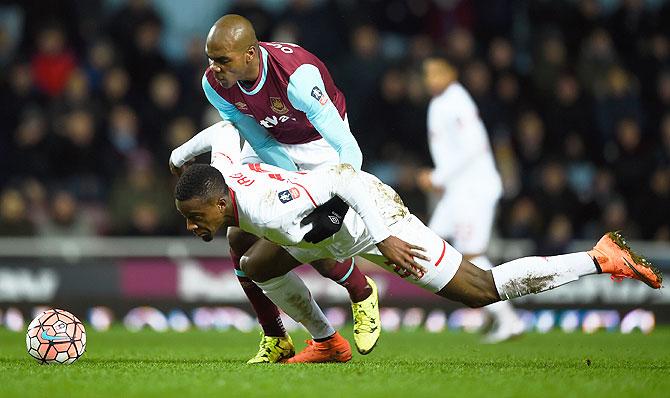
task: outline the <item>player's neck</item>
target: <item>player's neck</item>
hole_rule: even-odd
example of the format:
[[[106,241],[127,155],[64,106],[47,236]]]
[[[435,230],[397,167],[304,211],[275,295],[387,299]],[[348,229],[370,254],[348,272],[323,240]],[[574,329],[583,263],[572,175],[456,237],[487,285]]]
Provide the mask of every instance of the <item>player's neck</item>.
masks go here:
[[[239,81],[240,84],[247,88],[252,87],[258,80],[261,74],[260,52],[256,54],[258,54],[250,63],[248,68],[249,72],[244,78]]]

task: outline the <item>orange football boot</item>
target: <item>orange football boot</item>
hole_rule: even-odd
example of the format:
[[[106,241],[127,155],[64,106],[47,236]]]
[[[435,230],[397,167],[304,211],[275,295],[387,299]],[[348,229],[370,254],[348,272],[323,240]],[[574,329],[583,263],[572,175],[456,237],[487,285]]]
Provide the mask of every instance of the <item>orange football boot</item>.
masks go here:
[[[609,273],[613,280],[620,280],[624,278],[630,278],[640,280],[652,288],[657,289],[661,287],[663,278],[662,273],[656,268],[645,258],[635,253],[627,244],[624,238],[619,231],[606,233],[588,254],[593,258],[600,272]]]
[[[286,363],[313,363],[336,362],[348,362],[352,357],[352,352],[349,342],[337,332],[329,339],[322,342],[317,342],[313,340],[306,340],[308,346],[298,354],[286,360]]]

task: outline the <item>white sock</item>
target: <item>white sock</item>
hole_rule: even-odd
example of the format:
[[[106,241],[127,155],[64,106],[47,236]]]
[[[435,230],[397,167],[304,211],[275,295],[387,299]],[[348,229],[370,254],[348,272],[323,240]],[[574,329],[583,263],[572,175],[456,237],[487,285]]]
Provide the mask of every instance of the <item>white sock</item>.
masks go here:
[[[534,294],[551,289],[576,280],[581,276],[598,273],[590,255],[584,251],[570,254],[546,257],[525,257],[499,265],[491,270],[495,284],[502,301],[530,294]]]
[[[275,304],[280,308],[289,316],[297,322],[301,323],[308,331],[314,339],[321,339],[333,335],[335,331],[313,298],[309,290],[300,278],[292,271],[285,275],[271,279],[265,282],[255,282]]]
[[[509,301],[501,301],[485,306],[484,308],[500,325],[510,322],[517,322],[519,319],[512,305]],[[471,259],[470,262],[474,265],[484,270],[489,270],[493,268],[493,266],[488,257],[484,255],[480,255]]]

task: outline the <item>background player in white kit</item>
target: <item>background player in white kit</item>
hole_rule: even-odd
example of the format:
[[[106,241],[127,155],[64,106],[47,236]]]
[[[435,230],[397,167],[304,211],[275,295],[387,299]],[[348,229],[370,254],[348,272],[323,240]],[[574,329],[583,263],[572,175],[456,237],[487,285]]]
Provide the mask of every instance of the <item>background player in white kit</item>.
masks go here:
[[[212,165],[192,165],[182,174],[175,188],[175,204],[186,220],[187,229],[206,241],[211,241],[219,229],[234,226],[280,245],[286,249],[274,267],[255,267],[253,263],[242,263],[242,270],[259,285],[268,296],[290,316],[304,325],[313,335],[328,323],[306,288],[292,270],[304,262],[320,258],[346,258],[359,255],[423,288],[443,297],[474,307],[478,307],[513,298],[549,290],[591,274],[609,273],[615,278],[631,278],[640,280],[656,290],[662,286],[662,274],[645,259],[632,251],[618,232],[607,233],[590,251],[547,257],[525,257],[502,264],[489,270],[476,267],[408,211],[395,191],[368,173],[357,171],[346,163],[313,171],[289,172],[266,164],[234,164],[226,153],[226,137],[211,135]],[[354,211],[348,213],[339,232],[321,242],[311,244],[302,238],[312,228],[300,222],[317,207],[336,196],[341,197]],[[292,284],[290,291],[284,288]]]
[[[429,105],[427,122],[429,147],[435,168],[422,170],[418,176],[418,187],[429,193],[437,193],[440,197],[428,225],[430,229],[451,243],[464,257],[475,265],[485,270],[491,269],[492,265],[486,254],[489,243],[497,203],[502,194],[502,183],[495,165],[486,130],[473,100],[466,90],[457,80],[457,70],[443,57],[432,57],[425,60],[423,66],[424,82],[432,98]],[[484,342],[494,343],[506,340],[522,333],[524,329],[523,323],[516,314],[510,302],[503,301],[484,307],[494,320],[493,329],[485,336]]]

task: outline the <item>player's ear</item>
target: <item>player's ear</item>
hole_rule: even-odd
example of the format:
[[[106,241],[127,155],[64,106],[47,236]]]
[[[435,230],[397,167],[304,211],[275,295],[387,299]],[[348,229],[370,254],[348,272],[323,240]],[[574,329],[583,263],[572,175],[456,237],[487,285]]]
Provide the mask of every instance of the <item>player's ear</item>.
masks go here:
[[[217,207],[221,213],[222,212],[225,210],[228,201],[227,200],[225,197],[220,197],[217,202]]]
[[[246,64],[251,63],[254,58],[254,57],[256,54],[257,50],[255,45],[251,45],[247,50],[245,54]]]

